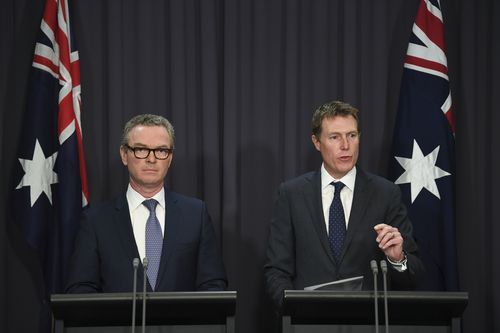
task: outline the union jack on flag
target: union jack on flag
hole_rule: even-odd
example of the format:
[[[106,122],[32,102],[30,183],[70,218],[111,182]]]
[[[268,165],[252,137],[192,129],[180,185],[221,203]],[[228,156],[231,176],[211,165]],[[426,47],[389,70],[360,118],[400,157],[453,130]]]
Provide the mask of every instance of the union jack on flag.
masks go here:
[[[394,131],[392,160],[390,174],[395,183],[400,185],[404,201],[414,228],[414,235],[418,243],[421,257],[426,269],[425,277],[419,281],[419,290],[457,290],[458,286],[455,229],[454,181],[455,177],[454,146],[455,128],[445,49],[443,17],[439,0],[421,0],[413,27],[404,65],[398,110]]]
[[[35,49],[28,87],[27,102],[19,144],[17,165],[14,171],[12,200],[14,221],[20,228],[32,248],[37,252],[44,275],[45,297],[53,293],[62,292],[67,266],[72,250],[82,208],[88,205],[88,187],[82,139],[79,59],[71,33],[69,9],[66,0],[47,0]]]

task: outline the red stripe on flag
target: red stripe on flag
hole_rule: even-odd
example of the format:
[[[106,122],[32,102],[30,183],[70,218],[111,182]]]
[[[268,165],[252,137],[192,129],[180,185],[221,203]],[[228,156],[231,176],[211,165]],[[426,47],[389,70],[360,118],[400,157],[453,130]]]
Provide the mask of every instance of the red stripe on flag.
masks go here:
[[[58,133],[59,135],[70,125],[72,121],[76,121],[74,114],[72,92],[70,91],[67,95],[62,98],[59,103],[58,126]]]
[[[59,103],[58,124],[58,132],[59,136],[73,121],[75,126],[75,132],[77,140],[81,183],[82,191],[86,201],[88,202],[89,198],[88,182],[84,154],[82,135],[81,129],[75,113],[75,109],[73,97],[74,88],[80,86],[80,79],[79,58],[71,62],[70,31],[69,17],[67,15],[67,5],[65,0],[57,1],[51,2],[50,7],[53,13],[58,13],[53,18],[59,17],[63,19],[66,27],[66,31],[63,30],[64,27],[58,26],[55,21],[53,30],[56,35],[55,37],[59,46],[59,68],[64,67],[70,77],[65,79],[60,73],[60,80],[71,82],[71,88],[66,95],[61,98]],[[55,11],[58,2],[60,4]],[[76,103],[80,103],[78,100]]]
[[[71,62],[70,67],[71,74],[73,85],[73,87],[76,87],[80,85],[80,76],[79,63],[79,59],[78,59]]]
[[[69,44],[66,35],[62,30],[58,28],[57,30],[57,34],[56,38],[57,42],[59,45],[59,67],[65,67],[69,74],[71,69]],[[64,76],[63,78],[61,74],[62,79],[64,79]]]
[[[416,57],[407,55],[407,56],[405,60],[405,64],[409,64],[414,65],[443,73],[443,74],[448,75],[448,68],[445,66],[439,63]]]
[[[443,23],[435,16],[427,10],[426,1],[421,1],[419,7],[417,15],[415,20],[415,24],[435,43],[444,53],[445,49],[444,37],[442,32],[443,30]]]
[[[87,176],[85,160],[84,153],[82,136],[81,129],[78,122],[76,122],[76,132],[78,144],[78,149],[79,161],[80,171],[81,183],[83,195],[84,195],[87,202],[88,202],[89,198],[89,192]]]
[[[53,31],[54,35],[57,27],[57,1],[53,0],[47,0],[46,3],[44,12],[43,16],[43,20],[50,28]]]
[[[33,60],[34,65],[36,63],[46,67],[50,68],[51,71],[57,75],[59,74],[59,68],[49,59],[45,57],[38,55],[35,54]]]

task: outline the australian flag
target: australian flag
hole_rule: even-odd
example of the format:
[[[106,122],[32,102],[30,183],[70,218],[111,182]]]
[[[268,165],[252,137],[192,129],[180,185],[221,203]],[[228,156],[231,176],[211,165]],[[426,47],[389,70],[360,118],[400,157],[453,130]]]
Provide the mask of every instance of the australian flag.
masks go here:
[[[457,290],[458,286],[455,225],[454,188],[455,171],[454,158],[455,129],[444,39],[444,23],[440,4],[438,0],[421,0],[412,31],[405,61],[393,141],[393,149],[390,174],[393,181],[401,187],[403,198],[409,212],[409,216],[414,226],[414,232],[426,270],[425,278],[419,282],[419,290]]]
[[[44,277],[45,289],[44,298],[53,293],[62,292],[67,266],[78,226],[80,213],[88,202],[88,189],[82,137],[79,59],[72,34],[67,0],[47,0],[35,48],[28,89],[26,110],[23,119],[18,154],[13,181],[12,209],[14,221],[21,229],[31,247],[37,252]]]

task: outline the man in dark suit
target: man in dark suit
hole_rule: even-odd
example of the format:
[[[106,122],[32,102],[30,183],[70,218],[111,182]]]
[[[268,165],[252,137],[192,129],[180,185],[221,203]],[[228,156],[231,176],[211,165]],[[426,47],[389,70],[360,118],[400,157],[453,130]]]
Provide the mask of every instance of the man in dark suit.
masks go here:
[[[121,292],[133,290],[133,258],[147,258],[147,290],[152,291],[182,291],[225,290],[227,285],[225,271],[212,224],[206,206],[202,201],[169,191],[164,186],[164,179],[172,162],[174,145],[174,129],[168,120],[160,116],[147,114],[134,117],[124,127],[120,152],[122,162],[129,170],[129,184],[126,194],[113,201],[99,205],[84,212],[80,229],[76,241],[70,267],[67,291],[73,293],[96,292]],[[138,271],[138,289],[142,289],[144,279],[142,267]]]
[[[423,271],[423,266],[417,255],[417,246],[412,237],[412,227],[401,199],[399,188],[388,180],[365,172],[356,166],[359,150],[359,123],[358,110],[347,103],[335,101],[323,105],[314,112],[312,123],[312,140],[315,147],[321,154],[323,162],[320,170],[303,175],[281,184],[271,223],[265,268],[266,290],[278,308],[282,303],[283,291],[289,289],[302,289],[306,287],[357,276],[364,276],[363,288],[368,290],[373,284],[373,276],[370,266],[370,260],[389,260],[389,284],[392,289],[413,289],[416,277]]]

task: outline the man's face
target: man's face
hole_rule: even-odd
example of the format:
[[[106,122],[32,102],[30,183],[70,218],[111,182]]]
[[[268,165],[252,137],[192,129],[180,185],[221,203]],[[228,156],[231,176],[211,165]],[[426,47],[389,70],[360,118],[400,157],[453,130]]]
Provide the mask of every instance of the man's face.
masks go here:
[[[326,169],[330,175],[337,179],[341,178],[349,172],[355,165],[357,161],[359,152],[359,134],[357,128],[357,120],[351,115],[345,117],[341,116],[326,118],[322,120],[320,137],[318,141],[315,135],[312,135],[312,140],[315,147],[321,154]]]
[[[131,186],[137,191],[142,194],[158,191],[163,187],[165,177],[167,173],[172,160],[172,154],[169,155],[167,159],[160,160],[155,157],[153,151],[150,152],[148,157],[144,159],[139,159],[135,157],[133,151],[124,147],[120,147],[120,154],[123,164],[128,168]],[[161,126],[144,126],[140,125],[133,128],[129,134],[128,145],[133,148],[142,147],[153,149],[162,148],[172,148],[171,139],[166,129]]]

